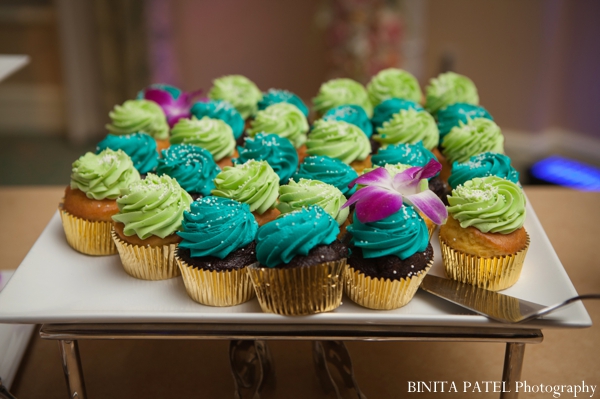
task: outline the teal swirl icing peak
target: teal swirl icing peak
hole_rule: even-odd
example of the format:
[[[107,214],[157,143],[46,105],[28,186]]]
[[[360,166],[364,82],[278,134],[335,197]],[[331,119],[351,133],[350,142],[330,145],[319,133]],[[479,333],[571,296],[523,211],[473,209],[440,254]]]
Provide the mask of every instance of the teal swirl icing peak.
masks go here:
[[[314,108],[317,112],[323,114],[332,108],[342,105],[347,105],[352,104],[360,106],[365,110],[369,118],[373,115],[373,106],[370,101],[366,90],[363,85],[351,79],[342,78],[340,79],[333,79],[322,84],[317,95],[313,100]]]
[[[317,180],[333,186],[337,188],[348,198],[357,190],[356,185],[351,188],[348,187],[351,182],[358,177],[357,172],[350,166],[337,159],[325,156],[310,156],[305,158],[292,178],[297,181],[304,179]]]
[[[311,249],[319,245],[328,245],[335,241],[340,231],[337,222],[319,206],[311,206],[303,209],[285,214],[259,228],[256,240],[257,257],[261,265],[271,268],[288,263],[297,255],[307,255]]]
[[[271,89],[264,93],[261,101],[258,102],[258,110],[264,110],[269,106],[278,103],[284,102],[289,103],[295,105],[307,118],[309,113],[308,108],[304,102],[296,95],[286,90]]]
[[[331,109],[325,113],[322,119],[328,121],[344,121],[355,125],[362,129],[367,137],[371,137],[373,130],[372,124],[363,108],[356,105],[343,105]]]
[[[417,103],[413,101],[394,98],[392,98],[382,102],[375,107],[373,116],[371,121],[375,129],[382,127],[384,123],[390,120],[396,114],[403,110],[413,109],[417,111],[424,111],[424,109]]]
[[[257,160],[263,160],[268,162],[280,179],[280,184],[286,184],[296,169],[298,164],[298,155],[296,150],[290,141],[275,134],[268,134],[258,133],[252,138],[249,137],[245,139],[245,143],[243,147],[238,147],[239,158],[233,160],[233,164],[242,164],[252,159]]]
[[[427,112],[411,109],[407,110],[402,110],[393,116],[392,119],[384,123],[382,127],[377,130],[378,133],[373,138],[384,146],[391,144],[409,143],[412,144],[422,141],[425,148],[432,149],[438,146],[439,140],[439,133],[434,118]]]
[[[157,139],[163,140],[168,138],[169,132],[169,126],[165,114],[159,105],[152,101],[140,99],[138,100],[128,100],[122,105],[116,105],[114,109],[108,114],[111,119],[111,124],[105,125],[110,133],[116,135],[132,134],[138,132],[145,133]]]
[[[519,179],[519,172],[512,167],[508,156],[502,154],[490,152],[486,152],[471,157],[468,162],[464,163],[454,162],[448,182],[453,189],[463,184],[467,181],[477,177],[481,178],[489,176],[495,176],[506,179],[514,183],[518,183]]]
[[[306,134],[309,129],[308,121],[302,112],[293,104],[284,102],[274,104],[257,113],[255,119],[251,122],[251,126],[248,130],[248,135],[252,137],[261,132],[272,134],[276,134],[291,141],[296,148],[300,147],[306,140]]]
[[[244,128],[244,120],[238,111],[229,102],[217,100],[218,101],[196,102],[191,108],[190,113],[198,119],[201,119],[206,116],[213,119],[219,119],[228,124],[231,128],[235,139],[237,139],[242,135]]]
[[[186,144],[171,145],[168,149],[162,151],[162,157],[158,162],[158,166],[156,172],[159,176],[165,174],[175,178],[182,188],[189,193],[198,193],[204,196],[210,195],[211,190],[215,188],[213,180],[220,171],[209,151],[197,146]]]
[[[420,141],[414,144],[404,143],[405,144],[390,145],[385,148],[380,148],[376,154],[371,157],[372,164],[378,166],[384,166],[387,164],[404,164],[412,166],[425,166],[430,160],[435,159],[435,155],[430,151],[424,147],[422,141]]]
[[[388,99],[393,98],[411,100],[415,102],[421,101],[422,94],[421,89],[417,80],[413,75],[406,71],[396,68],[388,68],[382,70],[373,77],[367,86],[367,89],[371,103],[375,106]]]
[[[419,252],[425,251],[429,243],[429,235],[426,224],[418,213],[410,206],[404,205],[399,211],[377,222],[362,223],[355,217],[352,224],[346,228],[353,236],[351,244],[361,248],[363,253],[363,258],[375,258],[393,254],[403,260]]]
[[[97,145],[96,150],[97,154],[107,148],[114,150],[123,150],[131,159],[136,169],[142,174],[154,171],[158,164],[158,155],[156,141],[151,137],[144,133],[136,133],[131,135],[123,135],[119,136],[109,134]]]
[[[432,78],[429,85],[426,89],[426,108],[430,113],[434,114],[443,108],[456,103],[465,103],[478,105],[479,99],[477,89],[473,82],[468,77],[452,72],[441,73],[437,78]]]
[[[145,239],[153,235],[164,238],[174,233],[180,229],[184,211],[189,209],[192,198],[179,185],[176,180],[166,175],[160,176],[151,173],[145,178],[130,185],[126,194],[117,199],[117,204],[119,208],[119,213],[113,216],[113,220],[124,224],[123,232],[127,236],[137,235],[141,239]]]
[[[190,250],[191,257],[199,257],[212,256],[222,259],[236,250],[244,247],[252,242],[256,237],[258,225],[249,209],[248,205],[229,199],[211,196],[200,199],[192,203],[189,211],[184,212],[181,232],[176,233],[183,239],[179,246]]]
[[[468,123],[469,120],[477,118],[485,118],[493,120],[492,116],[483,107],[465,103],[456,103],[439,110],[436,116],[440,135],[440,141],[442,141],[446,134],[450,132],[452,128]]]

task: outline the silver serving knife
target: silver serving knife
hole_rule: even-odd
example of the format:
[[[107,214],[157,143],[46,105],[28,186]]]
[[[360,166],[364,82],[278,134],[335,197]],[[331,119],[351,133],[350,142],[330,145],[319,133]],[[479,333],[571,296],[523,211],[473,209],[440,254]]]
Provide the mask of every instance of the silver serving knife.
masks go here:
[[[423,290],[472,311],[503,323],[520,323],[534,319],[581,299],[600,299],[600,294],[590,294],[573,297],[552,306],[547,306],[538,304],[457,281],[430,275],[426,275],[420,286]]]

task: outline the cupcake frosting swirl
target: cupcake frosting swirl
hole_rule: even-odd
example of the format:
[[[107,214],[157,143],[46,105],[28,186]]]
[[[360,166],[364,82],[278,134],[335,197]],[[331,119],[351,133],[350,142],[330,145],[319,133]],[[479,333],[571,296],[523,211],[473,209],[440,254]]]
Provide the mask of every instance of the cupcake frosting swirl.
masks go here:
[[[440,74],[437,78],[432,78],[429,85],[426,89],[426,109],[433,114],[443,108],[456,103],[464,103],[478,105],[479,99],[477,89],[473,82],[468,77],[452,72]]]
[[[311,156],[305,158],[292,178],[297,181],[303,179],[318,180],[336,187],[347,197],[353,194],[356,190],[356,186],[349,188],[348,186],[352,181],[358,177],[357,172],[348,165],[337,159],[325,156]]]
[[[122,149],[131,159],[135,168],[142,174],[154,171],[158,163],[158,155],[156,141],[151,137],[144,133],[137,133],[129,135],[120,135],[120,136],[109,134],[96,146],[96,153],[99,153],[107,148],[114,150]]]
[[[406,143],[413,144],[422,141],[426,149],[432,149],[438,146],[439,140],[439,134],[437,126],[434,119],[428,112],[410,109],[408,110],[402,110],[398,113],[393,115],[392,119],[384,123],[382,127],[377,130],[378,134],[374,135],[374,139],[384,145]]]
[[[494,122],[485,118],[477,118],[453,128],[444,138],[441,143],[443,151],[442,152],[451,163],[456,162],[467,162],[471,156],[485,152],[492,152],[503,153],[505,149],[503,148],[504,138],[498,125]]]
[[[487,152],[470,157],[469,162],[463,163],[454,162],[448,182],[453,189],[474,178],[478,177],[497,176],[508,180],[514,183],[518,183],[519,179],[519,172],[514,169],[510,163],[510,158],[502,154],[490,152]]]
[[[323,155],[338,159],[345,163],[349,164],[356,160],[363,160],[367,158],[371,151],[371,146],[369,140],[362,130],[357,126],[347,122],[318,120],[309,136],[306,144],[308,154],[313,155]]]
[[[176,179],[182,188],[189,193],[198,193],[204,196],[210,195],[211,190],[215,188],[213,180],[220,171],[209,151],[197,146],[186,144],[171,145],[168,149],[162,151],[162,158],[159,160],[156,175],[168,175]]]
[[[256,237],[258,225],[250,211],[248,205],[229,199],[212,196],[208,196],[191,203],[189,211],[184,212],[181,232],[176,233],[183,239],[179,246],[190,250],[191,257],[199,257],[212,256],[222,259],[231,253],[251,243]]]
[[[279,191],[280,195],[277,207],[282,213],[287,213],[314,205],[318,205],[341,225],[345,222],[349,213],[349,208],[341,208],[347,201],[342,192],[335,187],[317,180],[301,179],[297,182],[291,179],[288,185],[280,186]]]
[[[257,257],[261,265],[271,268],[288,263],[297,255],[307,255],[311,249],[319,245],[328,245],[335,241],[340,230],[336,221],[319,206],[312,206],[300,210],[285,214],[259,228],[256,241]]]
[[[373,107],[368,97],[366,89],[359,83],[351,79],[343,78],[331,80],[322,84],[317,95],[313,100],[315,110],[323,114],[332,108],[342,105],[352,104],[360,106],[365,110],[369,118],[373,115]]]
[[[109,114],[112,123],[105,126],[110,133],[116,135],[132,134],[138,132],[145,133],[156,139],[163,140],[168,138],[169,132],[169,128],[166,117],[160,106],[154,102],[148,100],[139,99],[135,100],[128,100],[122,105],[117,105]]]
[[[72,168],[70,187],[73,189],[78,189],[85,193],[88,198],[97,200],[104,199],[115,199],[121,195],[127,188],[131,184],[139,180],[140,176],[129,156],[124,151],[120,150],[115,151],[108,148],[97,154],[88,152],[73,163]]]
[[[379,149],[378,153],[372,156],[371,158],[373,165],[384,166],[387,164],[397,164],[399,163],[414,166],[425,166],[430,160],[435,159],[435,155],[430,151],[424,147],[422,141],[412,144],[407,143],[392,145]]]
[[[525,208],[526,200],[521,188],[514,183],[496,176],[491,176],[483,178],[475,178],[466,182],[454,189],[448,199],[449,204],[448,211],[460,224],[464,228],[471,226],[485,233],[494,233],[509,234],[523,226],[526,214]]]
[[[213,86],[208,94],[209,98],[213,100],[225,100],[232,104],[238,111],[244,119],[256,113],[257,109],[257,104],[262,98],[262,93],[254,83],[244,76],[238,75],[229,75],[213,80]]]
[[[213,119],[219,119],[228,124],[231,128],[235,139],[237,139],[242,135],[244,128],[244,120],[238,111],[229,102],[217,100],[218,101],[197,102],[192,106],[190,111],[192,115],[199,119],[201,119],[206,116]]]
[[[492,116],[483,107],[465,103],[456,103],[439,110],[436,116],[440,135],[440,141],[442,141],[446,134],[450,132],[451,129],[462,124],[466,124],[469,120],[477,118],[485,118],[493,120]]]
[[[309,130],[309,126],[306,117],[295,105],[285,102],[274,104],[257,113],[248,130],[248,135],[252,137],[261,132],[272,134],[276,134],[291,141],[296,148],[300,147],[306,140],[306,134]]]
[[[403,110],[413,109],[417,111],[424,111],[424,109],[417,103],[413,101],[394,98],[385,100],[379,104],[374,108],[374,113],[371,121],[375,129],[382,127],[384,123],[390,120],[396,114]]]
[[[343,105],[331,109],[325,113],[322,120],[335,121],[344,121],[358,126],[364,132],[367,137],[371,137],[373,132],[373,128],[370,120],[363,108],[356,105]]]
[[[205,116],[201,120],[194,117],[190,119],[184,118],[179,120],[172,130],[170,141],[171,144],[190,144],[198,146],[208,150],[216,161],[233,154],[235,147],[235,139],[231,127],[226,123],[219,119],[213,119]]]
[[[295,171],[298,164],[298,155],[295,148],[290,141],[275,134],[268,134],[258,133],[252,138],[249,137],[245,139],[245,143],[243,147],[238,147],[239,158],[233,160],[233,164],[242,164],[252,159],[257,160],[263,160],[268,162],[280,179],[280,184],[285,184]]]
[[[249,205],[251,211],[262,214],[274,206],[277,199],[279,187],[279,177],[266,161],[249,160],[245,163],[236,165],[232,167],[226,167],[215,177],[214,182],[216,187],[212,192],[213,195],[223,197],[230,198]]]
[[[113,220],[124,224],[124,235],[129,236],[136,235],[141,239],[145,239],[153,235],[164,238],[174,233],[180,229],[184,211],[189,209],[192,198],[179,185],[176,180],[166,175],[160,176],[149,174],[146,178],[130,185],[127,193],[116,200],[120,212],[113,216]]]
[[[308,108],[304,102],[296,95],[286,90],[271,89],[264,93],[262,100],[258,102],[258,111],[263,110],[271,105],[283,102],[293,104],[303,113],[305,117],[308,117],[309,112]]]
[[[355,217],[352,224],[346,228],[353,236],[351,244],[361,248],[363,253],[363,258],[376,258],[388,255],[394,255],[404,260],[418,252],[425,251],[429,243],[429,235],[426,224],[418,213],[410,206],[404,204],[399,211],[379,221],[366,223],[362,223]]]
[[[413,75],[401,69],[395,68],[388,68],[381,71],[373,77],[367,86],[370,102],[375,106],[379,104],[383,101],[392,98],[404,99],[416,102],[421,101],[422,94],[421,89],[417,80]]]

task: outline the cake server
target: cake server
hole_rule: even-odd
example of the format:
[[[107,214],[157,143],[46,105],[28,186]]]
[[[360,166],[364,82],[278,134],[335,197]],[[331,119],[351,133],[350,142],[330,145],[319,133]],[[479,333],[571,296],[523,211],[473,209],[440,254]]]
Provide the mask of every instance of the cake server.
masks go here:
[[[600,294],[589,294],[572,297],[561,302],[550,306],[542,305],[468,284],[457,281],[430,275],[426,275],[420,286],[423,290],[465,308],[494,320],[504,323],[521,323],[535,319],[576,301],[586,299],[600,299]]]

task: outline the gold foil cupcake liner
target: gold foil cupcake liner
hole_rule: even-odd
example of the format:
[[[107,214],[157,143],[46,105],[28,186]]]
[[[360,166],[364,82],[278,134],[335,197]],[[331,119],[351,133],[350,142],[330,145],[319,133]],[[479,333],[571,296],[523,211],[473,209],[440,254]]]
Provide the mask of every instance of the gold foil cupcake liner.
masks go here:
[[[446,274],[451,279],[470,284],[493,291],[499,291],[510,287],[516,283],[520,276],[523,264],[530,242],[528,233],[525,247],[521,250],[511,255],[488,257],[482,257],[470,254],[454,249],[450,246],[440,237],[440,247],[444,266]]]
[[[305,315],[326,312],[336,309],[341,303],[343,288],[342,281],[346,267],[346,258],[336,261],[309,266],[303,266],[291,268],[272,268],[260,267],[255,264],[247,268],[253,284],[261,307],[264,312],[285,315]]]
[[[113,229],[112,235],[121,259],[122,264],[126,272],[133,277],[145,280],[163,280],[172,278],[181,274],[175,260],[175,252],[178,244],[163,245],[161,246],[144,246],[132,245],[122,240]]]
[[[195,301],[203,305],[223,307],[237,305],[248,301],[256,295],[249,275],[247,271],[248,266],[239,269],[220,271],[211,271],[199,269],[191,266],[177,256],[175,258],[181,272],[186,290],[189,296]]]
[[[420,285],[423,279],[433,264],[433,258],[426,267],[422,270],[410,277],[403,278],[399,280],[393,280],[381,278],[373,278],[349,266],[345,274],[345,293],[351,300],[359,305],[370,309],[381,310],[390,310],[402,307],[409,303],[414,296]]]
[[[116,254],[117,250],[115,245],[111,236],[112,226],[112,222],[94,221],[89,221],[75,216],[69,213],[62,208],[62,204],[60,204],[59,209],[62,222],[68,244],[77,251],[87,255],[102,256]]]

